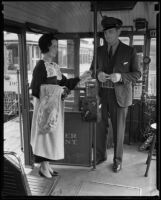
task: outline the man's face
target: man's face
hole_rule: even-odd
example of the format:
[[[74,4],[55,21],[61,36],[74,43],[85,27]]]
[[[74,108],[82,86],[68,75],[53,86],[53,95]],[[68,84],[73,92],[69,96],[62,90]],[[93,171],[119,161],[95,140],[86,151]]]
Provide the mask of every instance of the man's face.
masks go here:
[[[116,42],[120,34],[120,29],[112,28],[110,29],[108,29],[104,31],[104,35],[107,42],[107,43],[111,45]]]

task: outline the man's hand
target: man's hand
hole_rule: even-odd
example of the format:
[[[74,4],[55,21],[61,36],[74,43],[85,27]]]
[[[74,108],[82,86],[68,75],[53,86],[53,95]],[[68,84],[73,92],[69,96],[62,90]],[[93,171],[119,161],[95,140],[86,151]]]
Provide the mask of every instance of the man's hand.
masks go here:
[[[98,76],[98,80],[101,82],[106,82],[106,80],[111,76],[103,72],[99,72],[97,78]]]
[[[113,73],[109,76],[108,80],[109,79],[114,83],[121,81],[121,74],[119,73]]]

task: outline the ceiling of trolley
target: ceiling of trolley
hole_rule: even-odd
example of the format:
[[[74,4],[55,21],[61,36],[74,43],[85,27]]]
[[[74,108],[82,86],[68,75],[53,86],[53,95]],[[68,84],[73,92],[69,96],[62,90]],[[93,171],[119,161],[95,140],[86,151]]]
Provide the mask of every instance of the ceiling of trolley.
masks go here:
[[[3,15],[4,13],[4,18],[22,23],[28,22],[40,25],[46,27],[58,30],[60,32],[66,33],[77,32],[93,32],[93,13],[91,10],[91,2],[89,1],[58,1],[29,1],[31,2],[23,1],[7,1],[3,1],[4,8]],[[142,1],[138,1],[132,10],[110,11],[101,11],[102,15],[105,15],[120,18],[123,22],[123,26],[129,26],[134,25],[133,20],[137,18],[145,18],[148,22],[148,28],[156,28],[156,12],[153,5],[159,2]],[[97,30],[100,31],[102,30],[100,22],[102,18],[100,13],[98,10],[98,25]],[[118,2],[121,4],[121,1]]]

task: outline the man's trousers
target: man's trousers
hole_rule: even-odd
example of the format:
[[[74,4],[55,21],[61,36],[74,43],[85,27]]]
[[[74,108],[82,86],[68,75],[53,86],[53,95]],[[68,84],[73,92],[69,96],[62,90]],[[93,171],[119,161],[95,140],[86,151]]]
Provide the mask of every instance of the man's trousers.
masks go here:
[[[107,155],[106,156],[107,144],[107,137],[108,131],[107,133],[108,121],[108,116],[110,116],[113,130],[114,155],[113,160],[113,161],[117,163],[122,163],[123,153],[123,147],[125,131],[126,123],[126,119],[127,115],[128,107],[120,107],[117,102],[114,89],[103,88],[102,93],[101,101],[102,105],[101,109],[102,115],[102,119],[101,121],[97,123],[96,145],[96,156],[97,160],[102,159],[106,159]]]

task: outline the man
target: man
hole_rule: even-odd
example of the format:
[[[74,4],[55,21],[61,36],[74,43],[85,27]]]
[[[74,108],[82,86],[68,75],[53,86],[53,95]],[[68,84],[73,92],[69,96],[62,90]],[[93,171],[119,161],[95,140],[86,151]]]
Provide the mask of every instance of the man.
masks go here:
[[[102,24],[105,40],[105,44],[97,48],[97,63],[96,78],[98,79],[99,87],[99,93],[101,101],[101,105],[102,119],[98,124],[97,132],[96,137],[96,165],[103,161],[107,159],[106,153],[107,143],[106,145],[107,137],[108,116],[110,116],[112,124],[113,130],[114,153],[113,162],[113,171],[116,172],[120,171],[122,167],[123,151],[123,147],[124,137],[125,131],[126,119],[128,108],[132,103],[132,82],[136,82],[141,76],[141,72],[138,65],[137,56],[135,50],[131,47],[123,43],[119,40],[119,36],[121,32],[122,21],[116,18],[104,16],[101,23]],[[90,69],[93,71],[93,61]]]

